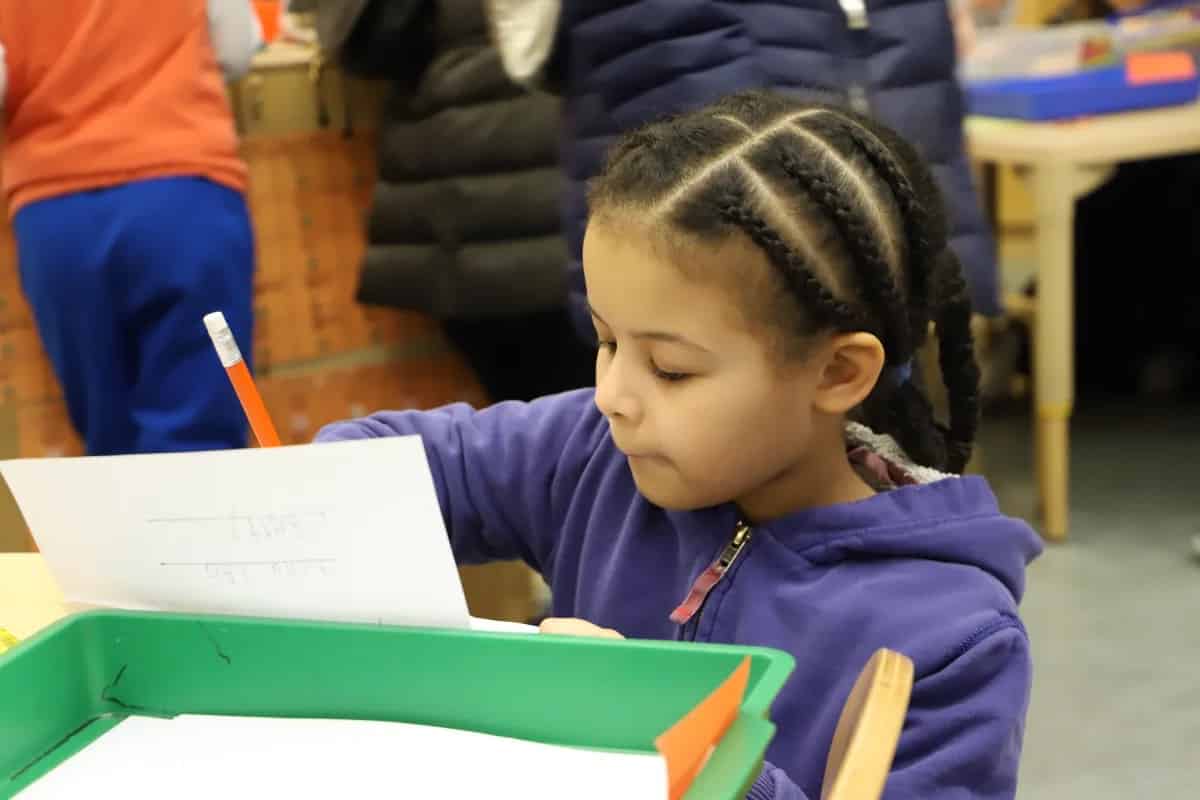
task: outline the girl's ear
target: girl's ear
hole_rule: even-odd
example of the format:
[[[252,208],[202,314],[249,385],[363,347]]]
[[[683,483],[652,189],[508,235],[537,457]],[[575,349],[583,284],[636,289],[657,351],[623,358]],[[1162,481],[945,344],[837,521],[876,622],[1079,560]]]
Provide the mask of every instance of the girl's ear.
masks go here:
[[[862,403],[875,387],[883,368],[885,356],[883,345],[875,335],[863,331],[834,335],[815,356],[821,359],[820,373],[815,388],[813,403],[816,410],[831,415],[844,415]]]

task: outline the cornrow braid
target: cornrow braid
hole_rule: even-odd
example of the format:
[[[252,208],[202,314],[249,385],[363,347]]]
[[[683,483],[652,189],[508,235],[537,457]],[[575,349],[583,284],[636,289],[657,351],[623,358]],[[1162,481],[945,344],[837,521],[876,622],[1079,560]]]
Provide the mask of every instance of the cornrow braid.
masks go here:
[[[751,208],[744,194],[728,192],[718,206],[723,219],[741,230],[762,249],[780,272],[784,281],[794,294],[806,300],[805,306],[821,325],[838,329],[850,328],[862,323],[862,317],[849,305],[839,300],[820,282],[795,251]]]
[[[972,307],[961,265],[953,251],[947,246],[935,263],[935,327],[939,348],[939,364],[949,399],[949,418],[945,436],[947,451],[945,468],[959,473],[969,462],[978,428],[980,415],[979,391],[980,377],[970,324]]]
[[[653,146],[658,140],[658,131],[654,128],[642,128],[624,137],[616,143],[608,155],[610,165],[614,165],[622,160],[628,155],[641,149]]]
[[[957,260],[947,267],[945,259],[955,257],[946,247],[943,221],[931,215],[919,199],[914,183],[921,184],[926,197],[937,197],[935,185],[907,144],[873,121],[839,110],[827,116],[805,119],[806,127],[829,141],[845,156],[851,146],[863,155],[888,186],[897,203],[910,247],[908,319],[913,351],[925,340],[931,315],[938,333],[939,361],[950,405],[950,419],[947,425],[939,424],[925,395],[910,381],[897,387],[883,381],[869,402],[864,403],[864,420],[869,426],[892,433],[915,459],[952,471],[961,471],[969,459],[978,423],[978,367],[975,363],[970,328],[970,306]],[[929,251],[934,242],[941,250],[936,256]]]
[[[829,120],[815,119],[809,127],[816,132],[841,133],[853,143],[887,185],[900,208],[911,264],[928,265],[945,245],[945,231],[939,217],[930,214],[925,204],[921,202],[909,174],[917,175],[926,170],[914,153],[910,153],[907,143],[883,129],[871,120],[848,111],[838,109],[830,112]],[[929,269],[908,269],[908,305],[911,328],[914,334],[914,350],[924,342],[931,311]],[[925,197],[940,197],[931,177],[920,189]],[[839,119],[843,122],[832,132],[827,121]],[[901,165],[893,154],[897,154],[909,162],[906,167]]]
[[[877,233],[870,224],[861,209],[850,203],[833,181],[822,174],[813,161],[799,158],[789,150],[783,149],[779,155],[781,165],[786,174],[806,189],[819,204],[831,212],[836,228],[860,263],[859,275],[865,302],[878,313],[882,320],[883,338],[893,346],[886,352],[889,363],[899,364],[907,362],[913,354],[911,329],[903,300],[897,289],[890,266],[877,240]]]
[[[937,336],[939,366],[947,393],[950,414],[946,425],[937,424],[927,398],[910,383],[901,388],[909,399],[907,413],[891,414],[892,424],[887,426],[915,458],[922,451],[924,462],[958,473],[969,463],[979,423],[979,392],[980,372],[975,359],[973,337],[970,326],[972,309],[960,262],[947,243],[944,217],[930,213],[926,204],[921,202],[917,192],[941,202],[931,175],[907,142],[872,120],[839,110],[835,113],[849,122],[844,131],[888,184],[901,209],[907,236],[913,248],[914,267],[909,270],[912,297],[909,304],[913,333],[918,344],[924,341],[931,316]],[[818,127],[822,120],[812,120]]]
[[[937,312],[934,322],[939,347],[938,358],[949,401],[949,421],[945,426],[937,422],[929,400],[913,381],[873,394],[864,405],[864,420],[870,426],[892,433],[910,456],[918,461],[954,473],[961,472],[969,462],[979,422],[978,390],[980,374],[974,355],[973,338],[970,327],[971,303],[957,258],[947,247],[935,262],[935,305]]]

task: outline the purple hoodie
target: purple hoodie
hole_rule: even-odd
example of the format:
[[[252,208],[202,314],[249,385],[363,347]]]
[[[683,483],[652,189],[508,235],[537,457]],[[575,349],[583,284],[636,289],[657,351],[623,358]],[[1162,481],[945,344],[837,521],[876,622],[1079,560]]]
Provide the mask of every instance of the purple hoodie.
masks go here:
[[[805,510],[754,528],[690,622],[680,626],[669,618],[702,573],[731,545],[739,515],[733,504],[690,512],[664,511],[639,495],[624,455],[616,448],[589,389],[522,404],[505,403],[477,412],[462,404],[428,412],[389,412],[327,427],[318,442],[417,433],[423,438],[455,556],[461,564],[521,558],[542,574],[552,588],[554,616],[578,617],[636,638],[732,643],[779,648],[794,655],[797,667],[775,701],[771,716],[779,728],[749,798],[818,798],[834,725],[856,677],[876,648],[889,647],[910,656],[916,665],[912,701],[885,794],[889,798],[1012,798],[1031,683],[1030,646],[1016,608],[1023,591],[1025,565],[1040,552],[1039,540],[1026,524],[1002,515],[986,482],[978,477],[948,478],[893,489],[856,503]]]

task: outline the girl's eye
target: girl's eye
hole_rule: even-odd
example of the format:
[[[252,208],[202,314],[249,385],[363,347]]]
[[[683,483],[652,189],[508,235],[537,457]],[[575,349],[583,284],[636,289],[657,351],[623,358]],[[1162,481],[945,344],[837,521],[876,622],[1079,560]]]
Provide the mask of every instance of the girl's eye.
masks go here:
[[[598,344],[600,349],[605,350],[611,353],[616,351],[617,344],[616,344],[615,340],[609,340],[599,339]]]
[[[660,369],[656,366],[652,365],[653,372],[658,379],[670,382],[680,382],[691,376],[685,373],[665,371]]]

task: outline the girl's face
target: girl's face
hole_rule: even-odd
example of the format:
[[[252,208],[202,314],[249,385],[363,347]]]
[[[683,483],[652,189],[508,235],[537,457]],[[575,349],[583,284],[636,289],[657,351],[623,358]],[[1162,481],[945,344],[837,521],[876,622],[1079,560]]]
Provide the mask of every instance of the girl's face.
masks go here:
[[[765,258],[750,245],[735,241],[707,249],[658,247],[642,227],[595,219],[586,232],[583,254],[589,301],[601,346],[597,359],[596,404],[608,420],[615,445],[626,454],[638,489],[648,500],[664,508],[683,511],[735,501],[747,515],[760,520],[791,511],[795,500],[813,497],[812,477],[824,474],[831,451],[845,466],[841,422],[815,410],[813,401],[827,375],[823,358],[781,359],[765,331],[748,321],[734,281],[690,278],[688,274],[719,275],[721,269],[768,268]],[[689,259],[687,274],[677,264],[679,258]]]

